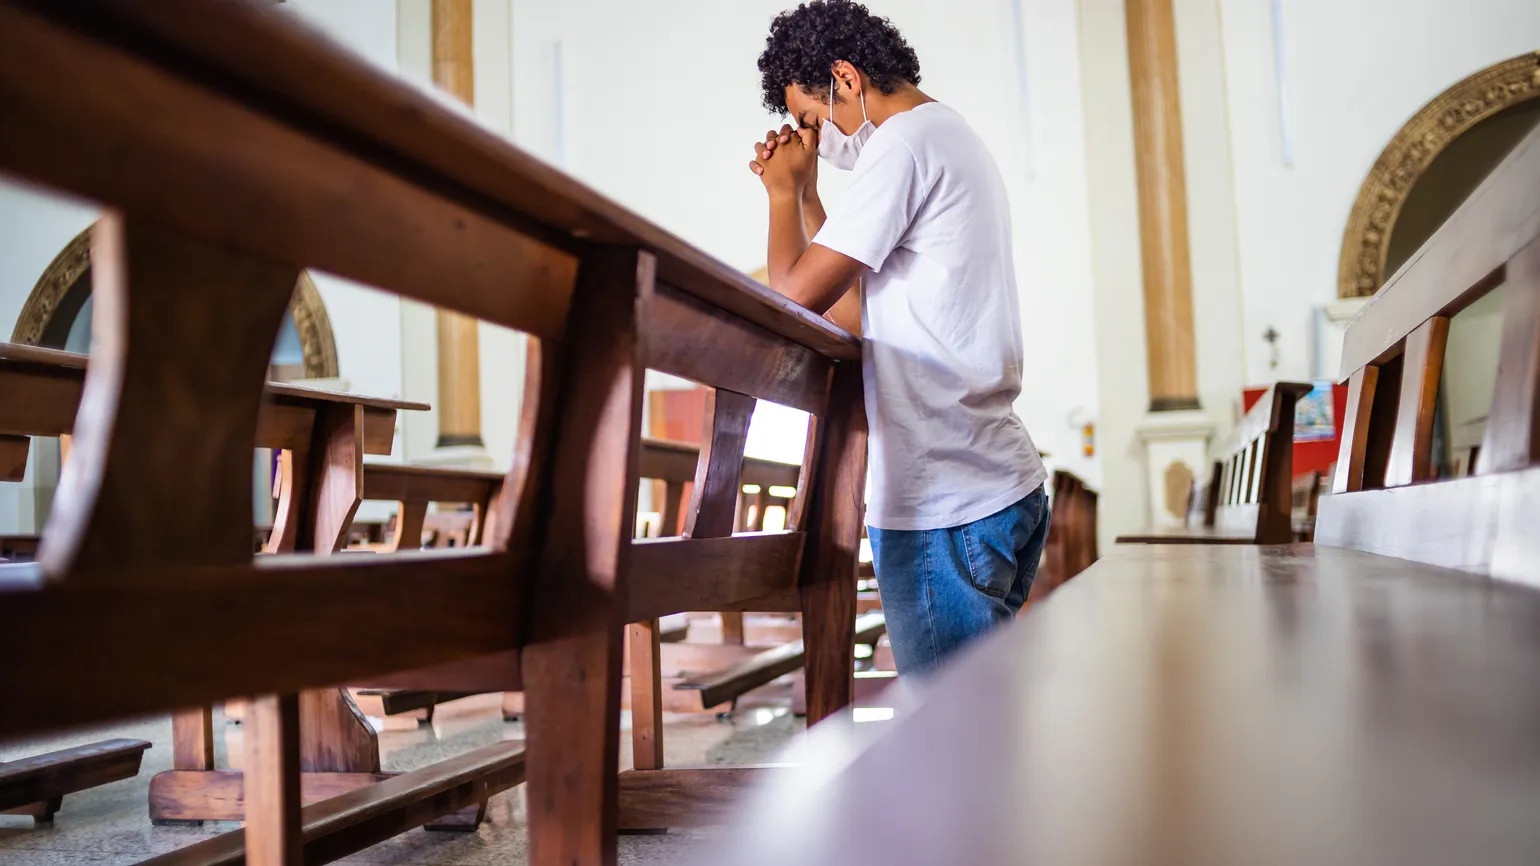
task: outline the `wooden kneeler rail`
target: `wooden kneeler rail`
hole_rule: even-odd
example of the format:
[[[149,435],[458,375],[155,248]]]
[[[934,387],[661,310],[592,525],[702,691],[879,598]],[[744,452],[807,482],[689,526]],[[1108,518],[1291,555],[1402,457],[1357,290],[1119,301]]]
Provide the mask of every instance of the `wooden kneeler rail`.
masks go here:
[[[626,623],[685,609],[660,575],[732,574],[732,583],[696,582],[714,603],[768,610],[756,598],[793,598],[807,625],[808,718],[822,719],[849,701],[865,446],[858,340],[338,49],[264,1],[162,5],[111,0],[74,4],[0,0],[0,170],[106,206],[93,238],[93,352],[73,426],[72,448],[33,570],[1,578],[0,656],[30,658],[0,675],[0,738],[247,697],[243,829],[161,862],[321,863],[481,800],[522,773],[528,788],[531,864],[613,865],[624,783],[617,767],[622,646]],[[524,332],[532,338],[518,447],[483,548],[375,556],[252,555],[251,451],[259,437],[268,358],[301,268],[316,268]],[[730,468],[736,411],[762,398],[818,416],[786,532],[731,536],[632,542],[644,373],[650,367],[717,388],[722,448],[700,487],[708,504]],[[305,806],[300,694],[389,676],[420,679],[425,689],[525,690],[527,750],[476,753]],[[367,443],[367,412],[321,421],[335,432],[314,465],[353,468]],[[309,499],[346,503],[362,496],[360,473],[328,470],[312,477]],[[334,624],[363,618],[398,640],[363,642]]]

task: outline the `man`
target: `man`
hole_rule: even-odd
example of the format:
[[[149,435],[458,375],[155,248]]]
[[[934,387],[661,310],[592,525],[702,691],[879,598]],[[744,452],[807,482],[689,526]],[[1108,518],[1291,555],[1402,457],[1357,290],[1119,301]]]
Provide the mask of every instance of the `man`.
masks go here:
[[[956,112],[919,91],[919,60],[893,25],[852,0],[814,0],[776,17],[759,63],[767,108],[797,121],[757,142],[751,170],[763,180],[770,208],[768,270],[771,287],[815,312],[826,313],[857,280],[865,281],[860,305],[866,408],[870,427],[868,525],[875,567],[898,669],[905,674],[926,674],[957,649],[1018,613],[1032,584],[1049,525],[1043,462],[1011,405],[1020,392],[1023,355],[1008,204],[1001,175],[983,143]],[[854,174],[837,208],[826,218],[816,190],[817,157]]]

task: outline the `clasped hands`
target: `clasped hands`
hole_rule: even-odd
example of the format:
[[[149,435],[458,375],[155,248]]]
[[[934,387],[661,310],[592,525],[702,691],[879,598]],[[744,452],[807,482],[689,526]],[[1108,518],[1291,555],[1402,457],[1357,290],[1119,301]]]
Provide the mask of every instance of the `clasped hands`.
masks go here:
[[[754,147],[755,159],[749,163],[749,169],[761,179],[767,191],[772,197],[780,195],[798,197],[816,194],[818,149],[816,133],[811,129],[796,129],[788,124],[782,126],[779,132],[768,131],[764,140],[755,142]]]

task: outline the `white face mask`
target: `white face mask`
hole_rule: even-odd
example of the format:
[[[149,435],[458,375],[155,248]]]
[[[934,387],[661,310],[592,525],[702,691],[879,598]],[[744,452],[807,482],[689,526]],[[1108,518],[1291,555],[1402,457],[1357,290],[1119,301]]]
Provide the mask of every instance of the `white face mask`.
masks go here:
[[[831,75],[830,100],[829,104],[830,118],[824,120],[821,126],[819,141],[819,155],[835,168],[846,171],[852,170],[866,141],[875,133],[876,127],[867,119],[864,101],[864,89],[861,98],[863,113],[863,123],[854,134],[848,135],[841,131],[832,121],[835,90],[835,82]]]

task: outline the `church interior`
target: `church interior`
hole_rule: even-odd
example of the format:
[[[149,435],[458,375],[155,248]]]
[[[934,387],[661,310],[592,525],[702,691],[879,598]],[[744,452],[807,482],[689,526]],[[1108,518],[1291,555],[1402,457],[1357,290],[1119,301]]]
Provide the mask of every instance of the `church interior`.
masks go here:
[[[0,0],[0,329],[0,691],[0,864],[488,864],[1525,863],[1540,861],[1540,5],[1530,0],[864,0],[903,32],[922,62],[925,92],[959,112],[987,146],[1006,188],[1021,327],[1021,390],[1013,405],[1050,471],[1050,534],[1021,613],[929,676],[900,676],[864,517],[869,438],[860,335],[771,288],[765,192],[745,163],[778,119],[760,105],[755,59],[786,0],[185,0]],[[849,176],[820,168],[817,193],[838,204]]]

